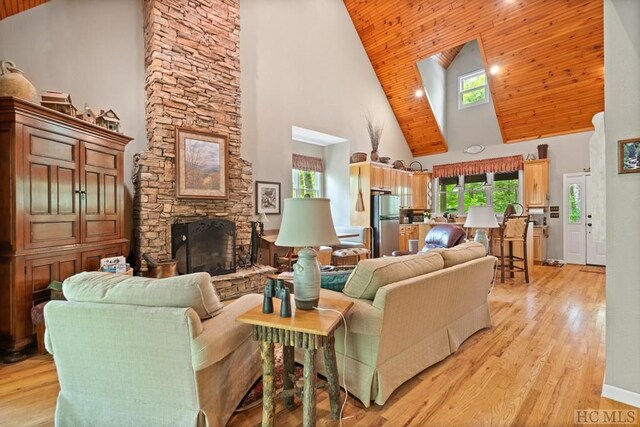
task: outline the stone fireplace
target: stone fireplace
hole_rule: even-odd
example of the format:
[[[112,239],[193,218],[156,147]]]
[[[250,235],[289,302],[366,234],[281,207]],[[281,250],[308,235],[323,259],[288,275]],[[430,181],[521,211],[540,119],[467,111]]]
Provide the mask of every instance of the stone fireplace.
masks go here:
[[[146,70],[146,125],[148,141],[148,150],[134,157],[134,230],[136,262],[140,270],[147,270],[141,254],[146,252],[158,259],[171,257],[171,226],[176,223],[186,223],[209,218],[225,219],[236,223],[236,262],[241,268],[249,258],[252,213],[252,181],[251,164],[240,157],[240,103],[239,0],[194,0],[187,2],[171,0],[146,0],[144,4],[145,60]],[[223,200],[180,199],[176,197],[175,130],[177,126],[226,136],[228,141],[228,198]]]

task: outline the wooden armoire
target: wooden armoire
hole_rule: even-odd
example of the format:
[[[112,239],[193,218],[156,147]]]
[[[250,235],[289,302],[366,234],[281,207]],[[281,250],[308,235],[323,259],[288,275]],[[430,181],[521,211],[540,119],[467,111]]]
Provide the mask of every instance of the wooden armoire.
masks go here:
[[[123,165],[124,149],[130,138],[50,109],[12,97],[0,97],[0,348],[16,354],[32,342],[34,333],[29,313],[33,306],[49,298],[48,285],[54,280],[61,281],[78,272],[99,269],[100,258],[125,254],[128,242],[124,237],[124,206]]]

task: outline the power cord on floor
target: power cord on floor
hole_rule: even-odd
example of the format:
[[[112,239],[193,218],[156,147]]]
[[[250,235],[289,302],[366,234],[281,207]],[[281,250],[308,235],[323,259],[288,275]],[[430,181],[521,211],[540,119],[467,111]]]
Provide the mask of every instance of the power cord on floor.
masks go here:
[[[347,324],[346,320],[344,316],[340,311],[326,308],[312,307],[319,311],[328,311],[337,313],[342,318],[345,330],[344,336],[343,355],[343,385],[345,392],[345,397],[340,411],[339,418],[339,423],[340,427],[342,427],[343,416],[343,412],[347,402],[348,398],[348,391],[346,383],[346,362],[347,340],[347,332],[348,334]],[[352,418],[351,416],[343,419]]]

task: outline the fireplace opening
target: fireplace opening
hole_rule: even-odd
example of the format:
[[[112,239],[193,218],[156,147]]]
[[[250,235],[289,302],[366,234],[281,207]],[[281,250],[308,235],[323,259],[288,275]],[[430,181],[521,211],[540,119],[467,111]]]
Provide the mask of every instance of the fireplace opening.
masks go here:
[[[185,274],[199,272],[207,272],[212,275],[219,275],[232,273],[236,272],[236,227],[234,222],[220,219],[207,219],[189,223],[173,224],[171,228],[172,238],[172,257],[178,261],[178,273]]]

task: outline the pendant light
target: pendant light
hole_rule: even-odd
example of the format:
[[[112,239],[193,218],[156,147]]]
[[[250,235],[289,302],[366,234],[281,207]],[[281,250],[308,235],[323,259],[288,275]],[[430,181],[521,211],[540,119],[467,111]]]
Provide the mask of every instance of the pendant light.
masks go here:
[[[459,176],[457,176],[456,180],[457,182],[453,189],[454,192],[458,192],[462,190],[462,186],[460,184],[459,180]]]

